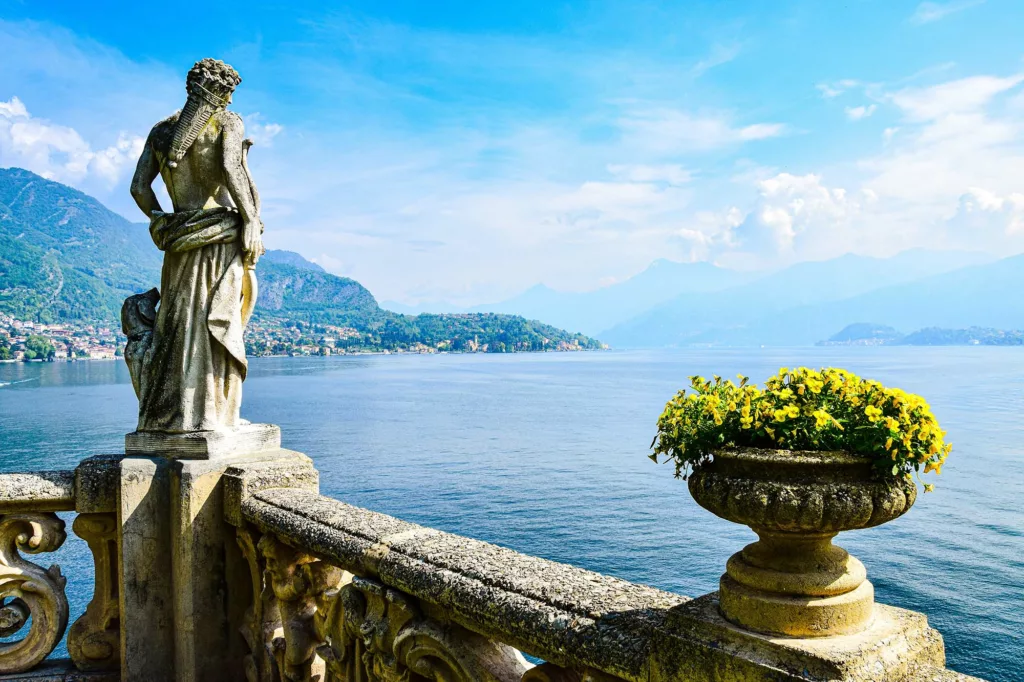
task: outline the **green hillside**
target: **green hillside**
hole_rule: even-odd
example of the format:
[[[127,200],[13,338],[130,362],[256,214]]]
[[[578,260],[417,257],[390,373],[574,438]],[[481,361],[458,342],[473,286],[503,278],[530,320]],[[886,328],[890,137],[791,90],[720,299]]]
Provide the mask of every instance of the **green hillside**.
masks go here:
[[[161,254],[152,244],[145,224],[130,222],[83,193],[21,169],[0,169],[0,311],[21,320],[53,323],[98,322],[117,327],[123,299],[159,285]],[[327,325],[356,329],[360,335],[348,345],[362,349],[398,349],[416,345],[457,350],[486,346],[490,351],[543,350],[559,347],[600,348],[598,341],[517,316],[485,313],[407,316],[384,310],[366,288],[352,279],[335,276],[292,252],[270,251],[257,266],[259,289],[255,321],[263,330],[281,328],[310,330]]]
[[[21,319],[51,322],[69,320],[83,321],[116,320],[124,297],[152,287],[159,276],[160,255],[152,246],[145,226],[131,223],[81,192],[23,170],[0,168],[0,310]]]

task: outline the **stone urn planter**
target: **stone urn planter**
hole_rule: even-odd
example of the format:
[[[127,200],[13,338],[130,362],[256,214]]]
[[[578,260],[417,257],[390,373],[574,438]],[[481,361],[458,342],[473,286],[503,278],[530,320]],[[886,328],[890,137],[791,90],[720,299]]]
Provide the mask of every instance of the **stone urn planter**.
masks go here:
[[[717,451],[711,461],[698,465],[689,479],[689,491],[700,506],[725,519],[749,526],[760,538],[730,558],[720,582],[720,609],[725,618],[743,628],[767,634],[797,637],[823,637],[855,633],[866,628],[872,620],[874,594],[863,564],[831,541],[839,532],[877,526],[899,517],[912,507],[917,495],[915,484],[902,477],[880,477],[870,459],[845,453],[737,448]]]

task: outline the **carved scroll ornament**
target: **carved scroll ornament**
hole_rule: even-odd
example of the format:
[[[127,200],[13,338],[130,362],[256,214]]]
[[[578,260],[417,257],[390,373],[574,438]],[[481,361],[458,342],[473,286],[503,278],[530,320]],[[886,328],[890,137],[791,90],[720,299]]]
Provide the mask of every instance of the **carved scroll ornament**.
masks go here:
[[[422,679],[440,682],[519,682],[528,666],[520,654],[510,647],[495,642],[452,623],[442,623],[425,616],[414,598],[370,579],[352,577],[323,608],[318,618],[319,630],[327,643],[318,650],[327,663],[328,680],[351,682],[405,682]]]
[[[66,539],[64,522],[53,512],[9,514],[0,518],[0,636],[9,637],[22,630],[31,615],[31,625],[23,638],[12,642],[0,643],[0,674],[28,671],[46,658],[58,644],[66,629],[68,618],[68,604],[64,590],[66,581],[57,565],[45,569],[21,557],[19,550],[33,554],[56,551]]]

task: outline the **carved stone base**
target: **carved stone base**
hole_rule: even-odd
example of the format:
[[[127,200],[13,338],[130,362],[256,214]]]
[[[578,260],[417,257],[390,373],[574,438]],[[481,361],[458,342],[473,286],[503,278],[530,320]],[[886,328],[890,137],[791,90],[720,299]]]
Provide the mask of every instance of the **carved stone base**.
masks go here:
[[[775,680],[786,679],[844,680],[850,682],[904,682],[912,678],[912,670],[923,667],[944,668],[945,659],[942,639],[939,633],[929,627],[924,615],[889,606],[874,604],[872,620],[867,628],[855,634],[821,638],[774,637],[745,630],[727,621],[720,613],[717,593],[712,593],[673,608],[665,628],[652,648],[654,655],[652,678],[697,679]]]
[[[281,435],[279,426],[268,424],[244,424],[233,430],[204,431],[174,434],[160,432],[138,431],[127,434],[125,438],[125,451],[127,455],[161,456],[174,459],[217,459],[244,454],[248,455],[281,449]]]

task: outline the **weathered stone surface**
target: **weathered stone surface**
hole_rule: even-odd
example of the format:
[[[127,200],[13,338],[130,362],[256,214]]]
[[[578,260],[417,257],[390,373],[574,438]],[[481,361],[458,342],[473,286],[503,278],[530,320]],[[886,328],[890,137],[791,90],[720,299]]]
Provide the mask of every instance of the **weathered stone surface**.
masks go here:
[[[365,680],[372,682],[418,679],[444,680],[448,682],[520,682],[530,666],[518,651],[502,643],[468,630],[451,621],[443,611],[426,609],[419,600],[374,580],[345,573],[338,588],[323,593],[316,602],[318,610],[312,620],[319,625],[313,635],[325,641],[316,650],[325,660],[325,666],[331,680]],[[533,676],[533,682],[580,682],[579,678]]]
[[[875,616],[869,628],[857,634],[825,638],[790,638],[761,635],[737,627],[723,618],[717,606],[717,594],[712,593],[673,609],[665,627],[657,631],[651,671],[660,679],[732,681],[769,679],[790,680],[841,680],[851,682],[901,682],[910,678],[911,671],[921,665],[944,667],[944,653],[941,636],[927,625],[927,619],[921,614],[883,605],[875,605]]]
[[[88,514],[117,512],[117,493],[120,477],[120,462],[124,455],[98,455],[83,460],[74,471],[75,511]]]
[[[156,292],[128,298],[122,312],[122,329],[130,339],[125,355],[139,398],[139,431],[172,433],[233,430],[239,426],[242,383],[248,370],[242,334],[256,298],[255,265],[263,251],[259,196],[245,160],[252,142],[245,139],[242,118],[226,109],[241,78],[231,66],[212,58],[196,62],[187,77],[188,99],[183,109],[153,126],[142,152],[131,185],[132,197],[150,222],[149,231],[157,248],[165,252],[158,309],[154,311]],[[160,175],[173,202],[172,213],[164,211],[151,185]],[[138,452],[137,444],[129,441],[129,452]]]
[[[650,652],[651,630],[664,620],[666,609],[686,601],[684,597],[562,564],[528,556],[490,544],[429,529],[302,491],[272,489],[257,493],[242,504],[247,521],[356,574],[377,576],[386,584],[445,610],[447,617],[469,629],[560,665],[591,667],[628,679],[642,679]]]
[[[0,600],[4,623],[3,636],[8,637],[22,631],[30,615],[31,619],[26,632],[17,640],[0,643],[0,673],[13,673],[26,671],[37,665],[51,653],[64,634],[68,619],[68,604],[65,592],[66,581],[57,565],[45,569],[23,558],[19,552],[35,554],[54,552],[61,546],[66,538],[64,521],[51,512],[20,512],[0,516]]]
[[[120,677],[117,671],[92,671],[86,672],[80,671],[67,659],[46,660],[31,671],[7,675],[0,675],[0,682],[119,682]]]
[[[74,490],[75,475],[73,471],[41,471],[35,472],[0,474],[0,513],[8,513],[20,511],[66,511],[74,509],[75,489]]]
[[[169,682],[174,679],[174,614],[171,596],[173,591],[170,534],[170,462],[161,458],[140,458],[128,457],[119,462],[118,515],[118,550],[121,561],[119,578],[121,642],[121,672],[123,682]]]
[[[273,456],[265,459],[248,459],[231,466],[225,472],[225,515],[227,522],[237,527],[242,527],[244,523],[241,511],[242,500],[261,490],[272,488],[290,488],[307,490],[315,493],[319,491],[319,474],[311,459],[301,453],[282,449]]]
[[[749,448],[718,451],[710,464],[699,466],[689,478],[689,490],[698,504],[722,518],[758,529],[776,532],[834,533],[877,526],[897,518],[910,509],[916,499],[916,487],[913,482],[900,478],[881,480],[873,469],[869,459],[840,452],[795,452]]]
[[[730,558],[720,584],[722,613],[731,621],[753,631],[795,637],[826,637],[851,634],[869,627],[875,593],[862,563],[831,542],[837,532],[877,526],[904,514],[916,500],[916,485],[903,478],[880,478],[870,459],[841,452],[796,452],[737,447],[716,452],[711,461],[698,465],[689,480],[689,491],[698,504],[722,518],[750,526],[760,538]]]
[[[87,542],[94,560],[94,594],[84,613],[72,626],[68,633],[67,648],[77,668],[81,670],[118,670],[120,666],[120,614],[118,580],[119,572],[117,554],[117,515],[113,512],[81,514],[74,520],[73,531]]]
[[[937,667],[922,665],[912,669],[908,678],[909,682],[984,682],[979,678],[965,675],[952,670]]]
[[[244,520],[291,545],[360,576],[371,577],[419,602],[425,616],[440,623],[450,622],[563,667],[583,672],[586,679],[614,676],[638,682],[725,682],[764,680],[828,680],[852,682],[908,682],[944,670],[943,641],[920,614],[876,604],[870,626],[858,634],[824,638],[778,638],[754,633],[727,622],[719,611],[717,593],[694,600],[417,525],[299,490],[267,489],[253,493],[241,502]]]
[[[198,431],[182,433],[166,433],[150,431],[138,431],[125,435],[126,453],[130,455],[161,456],[176,459],[224,459],[229,457],[281,450],[281,434],[278,426],[270,424],[246,424],[230,430]]]

